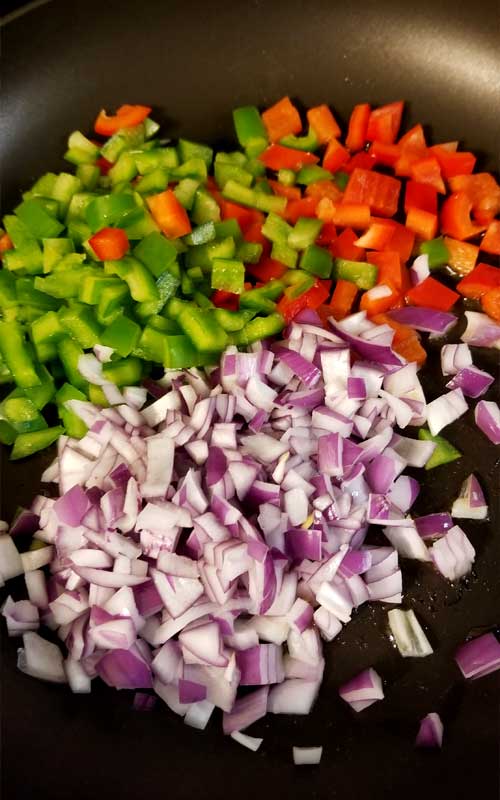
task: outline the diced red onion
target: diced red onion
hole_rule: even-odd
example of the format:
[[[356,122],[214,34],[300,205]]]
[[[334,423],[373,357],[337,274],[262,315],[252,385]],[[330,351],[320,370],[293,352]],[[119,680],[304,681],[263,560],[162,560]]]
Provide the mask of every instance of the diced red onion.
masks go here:
[[[322,747],[299,747],[295,746],[292,748],[293,754],[293,760],[295,765],[315,765],[320,763],[323,749]]]
[[[432,748],[436,747],[441,749],[443,734],[443,725],[439,715],[435,712],[431,712],[424,717],[421,721],[415,744],[417,747]]]
[[[493,633],[487,633],[466,642],[460,646],[455,654],[455,659],[464,677],[468,679],[476,679],[482,677],[500,669],[500,643]]]
[[[243,746],[255,752],[259,749],[263,741],[263,738],[252,737],[237,731],[230,734],[231,738],[233,739]]]
[[[375,702],[384,698],[381,678],[373,668],[369,668],[350,680],[339,688],[339,694],[356,712],[360,712],[371,705]]]
[[[435,513],[415,518],[414,522],[417,530],[422,539],[427,539],[438,538],[446,534],[454,525],[451,515],[445,512],[446,513]]]
[[[459,496],[453,503],[451,511],[451,515],[456,518],[463,518],[480,520],[488,518],[488,507],[486,503],[482,489],[476,477],[472,473],[462,485]]]
[[[444,395],[442,395],[427,405],[427,418],[430,431],[433,436],[437,435],[442,429],[460,417],[467,411],[468,407],[460,387]],[[499,444],[500,442],[500,427],[499,429]]]
[[[395,321],[419,330],[442,335],[446,334],[457,322],[457,317],[450,313],[439,311],[429,308],[408,306],[393,310],[388,313]]]
[[[243,730],[266,715],[269,690],[268,685],[252,692],[236,700],[234,705],[232,711],[223,715],[223,730],[225,734],[231,734]]]
[[[23,634],[23,648],[18,649],[18,660],[17,664],[19,669],[26,674],[39,679],[57,683],[66,683],[66,677],[64,669],[62,653],[56,645],[45,640],[35,632],[29,631]]]
[[[488,316],[482,313],[471,311],[465,311],[465,317],[467,321],[467,326],[461,337],[462,341],[474,346],[485,347],[490,347],[500,349],[500,325],[496,323]]]
[[[441,368],[443,376],[451,375],[455,375],[461,370],[472,365],[472,356],[469,347],[465,342],[458,344],[446,344],[441,349]]]
[[[494,378],[488,373],[473,366],[469,366],[463,368],[453,376],[451,380],[446,385],[447,388],[452,389],[460,388],[465,396],[473,398],[477,398],[485,393],[493,382]]]
[[[404,658],[409,657],[425,657],[432,654],[433,650],[417,618],[412,610],[405,611],[401,609],[391,609],[388,613],[389,626],[397,647],[400,653]]]
[[[410,276],[412,285],[417,285],[430,275],[429,262],[429,258],[427,254],[423,254],[416,257],[410,269]]]
[[[467,536],[459,526],[454,526],[444,536],[434,543],[430,550],[430,555],[437,569],[447,578],[451,581],[455,581],[469,573],[475,558],[475,551]]]
[[[475,409],[475,421],[477,426],[487,437],[493,444],[500,445],[500,408],[496,402],[480,400]]]

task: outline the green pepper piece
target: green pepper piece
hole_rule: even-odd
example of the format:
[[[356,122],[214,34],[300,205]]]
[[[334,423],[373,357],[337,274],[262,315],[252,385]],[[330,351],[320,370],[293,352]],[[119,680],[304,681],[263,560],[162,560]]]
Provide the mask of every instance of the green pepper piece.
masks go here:
[[[83,163],[78,165],[76,173],[77,178],[79,179],[83,188],[91,193],[97,188],[101,174],[99,167],[93,164]]]
[[[92,164],[97,160],[99,153],[99,148],[79,131],[74,131],[68,138],[68,149],[65,155],[65,159],[75,164]]]
[[[338,171],[333,174],[333,179],[338,188],[342,191],[344,191],[346,187],[350,177],[348,173],[342,171]]]
[[[211,165],[213,157],[213,150],[209,147],[207,145],[194,142],[184,139],[179,139],[177,148],[181,162],[185,162],[194,159],[202,159],[206,165],[207,169],[209,169]]]
[[[108,176],[113,187],[123,182],[128,183],[134,179],[137,174],[136,162],[134,156],[128,152],[123,152],[109,171]]]
[[[119,387],[129,385],[133,385],[139,382],[142,376],[143,365],[141,360],[135,357],[131,356],[130,357],[115,361],[108,362],[103,365],[103,374],[106,379],[114,383]]]
[[[165,236],[158,232],[152,232],[137,244],[133,251],[135,258],[139,259],[149,270],[155,277],[159,277],[176,260],[177,252],[175,247]]]
[[[115,274],[124,281],[128,285],[131,296],[137,302],[145,302],[154,301],[159,299],[159,293],[152,276],[150,272],[138,259],[131,256],[126,256],[119,260],[105,262],[104,267],[105,273],[109,275]]]
[[[217,322],[212,310],[202,310],[193,306],[182,310],[177,318],[178,323],[183,331],[189,336],[195,348],[202,353],[212,352],[219,352],[223,350],[227,343],[227,334]]]
[[[132,152],[137,170],[142,175],[147,175],[159,169],[166,172],[178,166],[179,162],[178,156],[174,147],[168,147],[164,148],[154,148],[148,151]]]
[[[216,237],[216,232],[215,223],[211,220],[196,227],[187,235],[183,239],[186,244],[190,246],[202,245],[214,240]]]
[[[27,433],[41,430],[48,427],[46,422],[40,412],[28,397],[22,393],[22,389],[20,395],[15,394],[20,390],[13,390],[3,401],[0,405],[0,412],[2,416],[17,433]]]
[[[289,169],[283,169],[278,170],[278,181],[283,185],[289,187],[295,185],[296,179],[296,174],[293,170]]]
[[[78,297],[80,286],[85,274],[82,270],[72,269],[51,273],[45,277],[35,277],[34,287],[39,291],[58,299],[66,299]]]
[[[59,221],[46,211],[40,199],[35,199],[24,200],[15,210],[16,215],[22,220],[32,234],[38,239],[56,237],[61,233],[64,227]]]
[[[331,276],[333,261],[331,254],[325,249],[311,243],[305,250],[300,260],[300,268],[321,278],[327,279]]]
[[[174,193],[180,204],[186,209],[190,211],[192,209],[196,194],[201,182],[190,177],[181,179],[175,188]]]
[[[15,430],[9,423],[4,420],[0,419],[0,443],[5,445],[9,445],[13,444],[15,440],[17,435]]]
[[[425,465],[425,469],[429,470],[438,466],[446,464],[461,458],[462,454],[447,440],[443,437],[439,436],[433,436],[425,427],[418,430],[418,439],[424,441],[430,441],[436,443],[436,448]]]
[[[26,388],[38,385],[41,383],[36,371],[35,364],[32,358],[21,327],[17,322],[10,322],[0,321],[0,352],[12,375],[17,385],[22,388]]]
[[[57,174],[49,172],[41,176],[33,185],[30,191],[24,194],[29,196],[28,198],[39,196],[48,197],[54,197],[53,191],[57,180]]]
[[[271,242],[279,244],[288,244],[288,240],[293,231],[292,227],[287,222],[277,215],[271,212],[267,217],[262,227],[262,232]]]
[[[227,237],[226,239],[218,240],[202,245],[193,246],[189,248],[185,256],[185,265],[187,269],[195,267],[201,267],[203,271],[211,269],[214,258],[229,259],[234,258],[236,249],[233,237]]]
[[[222,193],[224,198],[242,205],[257,209],[267,213],[273,212],[277,214],[285,210],[287,202],[286,198],[273,195],[267,195],[244,186],[233,180],[229,180],[226,184]]]
[[[3,310],[17,306],[18,300],[16,290],[16,281],[13,275],[8,270],[0,270],[0,308]]]
[[[82,348],[87,349],[93,347],[101,341],[102,330],[95,317],[94,310],[87,305],[75,302],[68,307],[60,309],[59,314],[61,324],[65,331],[71,335],[78,343]]]
[[[224,239],[230,237],[236,242],[242,239],[242,232],[239,224],[237,220],[233,218],[214,223],[215,234],[217,239]]]
[[[148,173],[138,181],[136,185],[136,191],[142,195],[146,195],[152,193],[158,193],[163,191],[168,187],[169,177],[167,171],[160,168],[158,168]]]
[[[55,427],[49,428],[31,433],[20,434],[16,437],[10,458],[12,460],[17,460],[26,457],[46,448],[56,441],[59,436],[64,433],[64,429],[61,425]]]
[[[307,186],[320,180],[332,179],[333,176],[331,172],[317,165],[306,165],[299,170],[296,176],[296,183]]]
[[[74,252],[74,248],[73,241],[68,238],[45,238],[42,243],[43,245],[43,270],[45,274],[51,272],[55,265],[66,255]]]
[[[258,310],[251,309],[238,311],[232,311],[222,308],[216,308],[214,312],[215,318],[220,326],[226,331],[231,333],[242,330],[243,327],[254,317]]]
[[[65,382],[58,391],[55,398],[57,404],[59,417],[65,429],[67,435],[80,440],[88,431],[87,425],[72,411],[65,406],[66,402],[73,399],[77,400],[86,401],[87,397],[79,390]]]
[[[166,356],[166,333],[150,325],[146,325],[140,336],[134,353],[144,360],[152,361],[158,363],[163,364]]]
[[[246,187],[250,187],[253,182],[253,175],[242,167],[236,164],[227,162],[220,160],[216,157],[214,169],[214,175],[218,186],[223,189],[226,184],[229,180],[233,180]]]
[[[367,290],[373,287],[376,283],[378,272],[377,266],[369,263],[352,261],[336,258],[334,264],[334,276],[338,279],[348,280],[356,284],[361,289]]]
[[[179,335],[165,335],[165,351],[164,366],[168,369],[183,369],[193,367],[212,366],[218,363],[220,357],[220,353],[202,352],[198,351],[194,346],[190,338],[186,335],[181,334]]]
[[[53,345],[65,336],[65,331],[61,323],[60,316],[53,311],[49,311],[35,320],[31,323],[31,337],[38,353],[39,347],[50,344]]]
[[[69,336],[65,336],[58,341],[57,346],[58,355],[62,363],[69,382],[77,388],[86,391],[88,384],[79,372],[78,365],[79,358],[83,355],[83,349]]]
[[[109,161],[114,164],[123,151],[137,149],[143,145],[145,132],[143,123],[129,128],[122,128],[110,137],[106,142],[101,149],[101,154]]]
[[[31,387],[27,390],[22,390],[24,395],[28,397],[38,410],[41,410],[51,401],[55,394],[55,388],[54,379],[45,366],[41,365],[37,369],[37,373],[40,379],[41,383],[40,385]]]
[[[101,290],[100,296],[97,307],[97,319],[100,324],[105,326],[110,324],[122,311],[122,309],[130,302],[130,296],[127,285],[122,282],[117,280],[113,285],[106,285]]]
[[[279,143],[283,146],[304,151],[314,152],[319,146],[318,140],[312,128],[309,127],[307,135],[299,137],[292,135],[288,135],[280,139]]]
[[[443,236],[434,239],[420,243],[419,252],[428,256],[429,269],[437,269],[447,264],[449,259],[449,252],[444,242]]]
[[[201,187],[196,192],[193,205],[191,212],[191,220],[197,225],[201,225],[208,222],[216,222],[220,221],[220,209],[218,204],[214,197],[205,189]]]
[[[314,244],[321,230],[323,223],[322,221],[314,218],[310,218],[301,217],[297,221],[293,229],[289,234],[287,243],[291,247],[297,250],[304,250],[308,247]]]
[[[78,177],[69,173],[64,173],[64,172],[57,175],[51,192],[51,197],[58,201],[63,216],[67,211],[72,199],[75,194],[80,192],[82,188],[82,183]]]
[[[19,304],[36,306],[43,310],[54,310],[58,308],[60,304],[57,300],[51,297],[45,293],[41,292],[34,288],[34,283],[33,278],[24,277],[16,280],[16,291]]]
[[[260,261],[263,251],[263,247],[260,243],[241,241],[237,246],[235,255],[237,259],[247,264],[256,264]]]
[[[285,243],[274,242],[271,251],[271,258],[282,263],[290,269],[294,269],[297,265],[298,255],[297,251]]]
[[[135,305],[135,313],[141,320],[147,318],[153,314],[159,313],[170,298],[174,296],[180,284],[180,279],[174,275],[168,270],[167,270],[159,276],[156,282],[156,286],[158,291],[158,299],[151,301],[139,303]]]
[[[92,231],[94,233],[105,227],[113,226],[122,227],[126,227],[142,216],[143,212],[136,202],[132,194],[124,193],[119,194],[111,194],[94,197],[88,204],[85,209],[85,219]]]
[[[237,138],[240,145],[244,148],[256,139],[262,139],[267,140],[267,132],[258,109],[254,106],[239,107],[233,110],[233,121]]]
[[[170,172],[170,176],[172,180],[181,180],[187,178],[195,179],[205,184],[208,173],[206,164],[204,160],[199,158],[193,158],[174,168]]]
[[[0,385],[8,383],[13,383],[13,378],[11,373],[0,351]]]
[[[135,348],[141,334],[141,328],[134,322],[125,316],[121,316],[116,318],[104,332],[101,339],[103,345],[113,348],[120,356],[125,357],[129,355]]]
[[[266,317],[257,317],[249,322],[242,330],[233,335],[234,343],[240,345],[248,345],[266,338],[279,334],[283,329],[285,325],[283,317],[277,313],[273,313]]]
[[[243,262],[235,260],[223,259],[215,258],[212,263],[212,273],[211,284],[212,288],[230,292],[234,294],[241,294],[244,288],[245,268]]]

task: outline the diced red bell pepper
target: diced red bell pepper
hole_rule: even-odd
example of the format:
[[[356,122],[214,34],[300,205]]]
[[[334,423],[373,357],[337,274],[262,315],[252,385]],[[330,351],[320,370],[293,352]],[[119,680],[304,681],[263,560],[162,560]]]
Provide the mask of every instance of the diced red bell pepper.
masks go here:
[[[417,124],[399,138],[398,144],[403,148],[408,147],[419,149],[427,149],[427,145],[424,130],[422,124]]]
[[[463,276],[468,274],[474,269],[479,253],[479,247],[470,243],[461,241],[448,237],[444,237],[444,243],[449,254],[448,261],[448,265],[458,274]]]
[[[406,222],[406,227],[422,239],[429,240],[435,238],[438,228],[438,219],[437,214],[432,214],[423,210],[414,208],[410,208],[407,213]]]
[[[291,298],[284,294],[278,302],[276,309],[284,319],[286,323],[290,323],[296,315],[307,307],[305,293],[295,298]]]
[[[283,184],[278,181],[269,179],[268,182],[274,194],[278,196],[282,196],[292,200],[296,200],[301,199],[301,192],[299,187],[295,186],[287,186]]]
[[[332,180],[327,179],[317,181],[307,186],[305,192],[306,196],[314,197],[318,199],[318,200],[324,197],[328,197],[335,203],[340,202],[343,196],[343,193]]]
[[[323,167],[328,170],[334,173],[341,169],[342,166],[349,161],[350,155],[347,149],[336,139],[332,138],[329,142],[323,158]]]
[[[382,313],[372,317],[372,321],[380,325],[387,325],[395,331],[391,347],[396,352],[405,358],[410,362],[416,362],[418,365],[424,363],[426,359],[426,352],[420,343],[419,337],[416,331],[410,327],[397,322],[386,314]]]
[[[489,173],[479,173],[472,175],[461,175],[452,177],[449,181],[450,187],[453,192],[465,192],[471,200],[472,208],[475,219],[480,224],[488,225],[500,211],[500,187],[493,176]]]
[[[395,144],[386,144],[379,141],[374,141],[369,148],[368,155],[375,157],[376,164],[382,164],[385,166],[394,167],[394,166],[401,155],[401,149],[399,145]]]
[[[299,170],[302,166],[314,164],[318,163],[319,159],[315,154],[308,152],[291,148],[278,144],[272,144],[257,157],[269,169],[276,171],[282,169]]]
[[[404,105],[403,101],[397,101],[380,107],[371,111],[367,126],[366,139],[373,142],[376,141],[386,144],[393,144],[396,140],[400,127]]]
[[[388,285],[392,287],[399,293],[405,293],[410,287],[410,282],[407,268],[401,261],[399,254],[394,251],[384,251],[382,252],[371,252],[367,254],[367,261],[378,267],[378,278],[377,283]]]
[[[431,185],[410,180],[406,183],[405,194],[404,209],[406,213],[412,208],[420,209],[432,214],[437,214],[438,207],[437,198],[437,190]]]
[[[315,217],[318,203],[318,198],[309,196],[298,200],[289,200],[286,208],[284,214],[285,219],[292,224],[295,224],[300,217]]]
[[[360,300],[360,310],[365,312],[369,318],[394,308],[401,307],[403,303],[402,295],[391,286],[379,282],[376,287],[363,293]],[[380,286],[385,286],[388,293],[382,297],[377,297],[377,291]]]
[[[382,223],[372,222],[364,234],[355,242],[356,246],[362,247],[366,249],[383,250],[393,235],[390,227]]]
[[[324,223],[320,232],[316,240],[316,244],[320,246],[328,246],[332,244],[337,238],[337,233],[335,225],[331,222]]]
[[[410,168],[411,176],[417,183],[430,185],[435,188],[438,193],[445,194],[447,189],[441,176],[441,170],[438,160],[433,156],[428,156],[418,160],[413,163]]]
[[[316,279],[315,284],[305,293],[306,297],[306,307],[314,310],[323,304],[327,302],[330,296],[332,284],[332,280],[326,280]]]
[[[4,233],[0,238],[0,255],[9,250],[13,249],[14,245],[8,234]]]
[[[165,235],[171,238],[178,238],[191,232],[191,224],[187,212],[179,202],[172,190],[168,189],[160,193],[147,197],[147,204],[155,220]]]
[[[142,105],[131,105],[125,104],[118,108],[115,115],[110,116],[103,110],[101,110],[95,122],[94,131],[100,135],[109,137],[121,129],[135,126],[141,124],[151,112],[153,108]]]
[[[271,248],[271,243],[264,235],[262,232],[262,223],[260,222],[254,222],[249,225],[243,233],[243,237],[245,241],[250,242],[257,243],[261,245],[263,249],[261,258],[268,256]]]
[[[358,168],[360,169],[371,170],[376,166],[377,162],[376,158],[372,152],[362,151],[354,154],[342,167],[342,171],[351,174],[354,170]]]
[[[107,176],[108,172],[113,166],[112,162],[108,161],[105,157],[101,156],[95,162],[103,176]]]
[[[473,203],[469,195],[464,191],[456,191],[445,200],[441,212],[441,228],[442,232],[456,239],[463,240],[471,238],[479,234],[484,230],[484,226],[477,225],[473,224],[470,217]]]
[[[485,294],[491,290],[500,287],[500,268],[491,266],[484,263],[479,263],[474,269],[457,284],[457,291],[465,297],[472,299],[479,299]]]
[[[396,175],[409,177],[411,174],[411,167],[414,162],[425,157],[427,149],[424,132],[422,127],[419,123],[399,139],[398,144],[401,150],[401,154],[394,167]]]
[[[392,217],[397,211],[401,182],[395,178],[377,173],[364,169],[356,168],[351,174],[344,193],[343,203],[349,204],[354,203],[367,204],[373,213],[386,217]]]
[[[263,112],[261,116],[271,142],[275,142],[284,137],[291,134],[299,134],[302,128],[302,124],[298,110],[292,103],[289,97],[286,96]]]
[[[331,140],[340,136],[341,130],[328,106],[324,104],[319,106],[312,108],[307,111],[307,118],[310,126],[320,144],[327,144]]]
[[[500,322],[500,288],[497,287],[484,294],[481,298],[481,305],[485,313],[495,321]]]
[[[318,218],[326,222],[332,222],[340,227],[350,227],[363,230],[367,228],[370,224],[370,208],[367,204],[357,203],[344,203],[334,204],[330,199],[325,197],[320,200],[317,207],[317,214]]]
[[[129,241],[127,235],[123,229],[107,227],[102,229],[96,233],[89,239],[89,243],[97,257],[102,261],[118,260],[122,258],[127,252],[129,248]]]
[[[352,152],[362,150],[366,142],[366,137],[371,110],[370,104],[360,104],[355,106],[351,114],[348,127],[348,132],[346,138],[346,147]]]
[[[500,255],[500,220],[495,220],[490,223],[486,232],[480,244],[480,249],[494,255]]]
[[[211,300],[216,307],[232,311],[239,311],[239,295],[222,290],[216,290],[212,293]]]
[[[441,173],[447,180],[458,175],[464,175],[472,173],[476,162],[476,158],[473,153],[465,151],[459,152],[450,151],[441,145],[437,145],[430,148],[430,149],[437,159],[441,169]]]
[[[440,143],[431,147],[434,152],[437,146],[448,153],[453,153],[457,152],[459,141],[453,141],[452,142]]]
[[[415,240],[415,236],[414,232],[408,229],[403,225],[392,220],[387,220],[386,223],[392,226],[392,236],[384,249],[386,251],[395,251],[399,253],[402,262],[406,263],[412,254]]]
[[[358,293],[358,288],[353,282],[341,279],[338,279],[335,286],[329,306],[331,315],[338,321],[342,320],[351,313],[355,301]]]
[[[247,208],[238,204],[225,200],[221,210],[222,219],[236,219],[244,235],[248,228],[255,223],[263,224],[264,220],[264,215],[260,212],[256,210]]]
[[[459,298],[459,294],[430,276],[420,283],[415,286],[406,293],[405,297],[408,303],[415,306],[426,307],[443,311],[449,311]]]
[[[279,262],[269,257],[265,257],[257,264],[246,264],[246,271],[257,280],[265,284],[273,279],[279,279],[284,275],[288,268]]]
[[[363,248],[355,246],[354,243],[358,238],[355,232],[349,226],[346,229],[342,231],[334,242],[330,245],[329,250],[332,255],[336,258],[340,258],[353,261],[361,261],[365,260],[365,252]],[[325,223],[324,227],[330,223]]]

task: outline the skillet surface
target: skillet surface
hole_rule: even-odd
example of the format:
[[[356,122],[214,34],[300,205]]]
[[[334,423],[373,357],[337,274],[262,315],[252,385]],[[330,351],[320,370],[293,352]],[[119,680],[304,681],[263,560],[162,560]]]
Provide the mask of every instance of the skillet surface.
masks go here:
[[[447,509],[464,478],[474,469],[481,477],[490,501],[491,522],[463,524],[478,553],[474,572],[462,586],[450,586],[424,566],[410,561],[404,566],[405,607],[414,607],[436,649],[432,657],[407,663],[391,647],[385,631],[386,609],[379,605],[363,609],[337,640],[326,648],[327,666],[319,699],[310,718],[271,717],[249,730],[266,740],[256,756],[222,737],[217,719],[203,734],[188,728],[163,707],[147,715],[131,711],[131,693],[110,691],[95,682],[91,696],[72,695],[68,689],[39,683],[15,671],[16,641],[8,641],[2,628],[1,670],[2,786],[6,800],[30,797],[83,800],[98,794],[127,798],[167,795],[177,799],[270,796],[330,798],[465,798],[478,789],[484,798],[497,797],[499,673],[465,685],[451,655],[468,633],[491,629],[500,621],[498,453],[474,427],[470,412],[445,433],[464,452],[464,459],[427,474],[416,514]],[[64,169],[63,153],[67,131],[87,128],[99,107],[113,108],[123,102],[145,102],[155,106],[154,116],[172,136],[183,135],[231,145],[231,108],[245,103],[270,104],[287,92],[307,105],[328,101],[344,122],[355,102],[381,103],[400,98],[410,100],[405,122],[430,121],[435,142],[461,138],[467,147],[482,153],[481,166],[497,170],[500,47],[496,0],[458,6],[449,0],[424,0],[418,5],[376,0],[351,5],[315,0],[223,2],[106,0],[53,0],[6,24],[3,30],[2,214],[18,201],[19,191],[44,171]],[[4,455],[2,474],[2,517],[10,519],[17,505],[28,502],[39,487],[39,475],[47,456],[10,466]],[[386,678],[386,700],[357,716],[337,697],[337,685],[370,664]],[[441,712],[445,725],[445,745],[441,754],[415,752],[413,742],[420,718],[433,709]],[[296,769],[291,762],[291,745],[325,745],[321,768]],[[435,355],[423,385],[430,400],[443,391]],[[479,354],[486,369],[495,370],[495,355]]]

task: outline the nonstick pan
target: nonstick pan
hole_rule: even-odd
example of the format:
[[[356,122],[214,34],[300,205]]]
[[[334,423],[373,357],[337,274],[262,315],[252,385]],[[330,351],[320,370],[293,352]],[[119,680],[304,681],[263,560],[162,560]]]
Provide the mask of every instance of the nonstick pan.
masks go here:
[[[217,723],[201,733],[187,727],[164,707],[145,714],[131,710],[131,692],[114,692],[95,682],[91,696],[77,696],[65,688],[37,682],[16,671],[16,642],[2,633],[1,684],[1,779],[4,799],[31,798],[69,799],[166,797],[178,800],[271,797],[385,800],[396,798],[493,798],[498,796],[499,673],[465,685],[453,661],[454,648],[471,633],[492,630],[500,620],[500,557],[498,452],[474,429],[471,412],[446,432],[465,454],[463,460],[427,474],[418,513],[447,509],[465,476],[474,469],[481,477],[490,501],[491,517],[489,524],[463,524],[478,553],[474,571],[461,586],[451,586],[414,561],[404,567],[405,599],[425,623],[436,654],[410,663],[391,648],[386,631],[386,608],[366,607],[326,651],[327,665],[322,689],[313,713],[307,718],[275,716],[253,727],[265,743],[256,756],[223,737]],[[418,4],[377,0],[347,4],[329,0],[254,0],[204,3],[193,0],[52,0],[6,21],[2,29],[3,89],[1,141],[3,214],[17,202],[20,191],[42,172],[61,169],[66,132],[87,128],[99,107],[112,109],[124,102],[148,102],[168,133],[224,144],[232,142],[231,108],[248,103],[268,105],[288,93],[306,106],[328,101],[345,123],[353,103],[408,100],[405,123],[430,122],[434,141],[462,140],[466,147],[480,153],[480,166],[497,171],[500,97],[500,42],[497,0],[458,4],[447,0],[422,0]],[[12,466],[4,455],[2,474],[2,517],[8,518],[39,489],[39,475],[50,454]],[[355,716],[338,697],[336,686],[369,664],[377,667],[387,681],[386,700]],[[415,751],[413,743],[419,719],[433,709],[440,712],[445,724],[445,744],[440,754]],[[318,768],[293,768],[291,745],[324,745],[323,763]],[[424,387],[430,399],[440,393],[437,382],[437,354],[433,354]],[[490,371],[496,368],[495,354],[489,352],[481,363]]]

